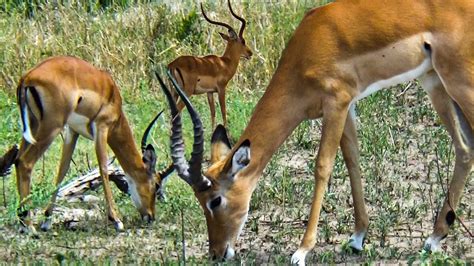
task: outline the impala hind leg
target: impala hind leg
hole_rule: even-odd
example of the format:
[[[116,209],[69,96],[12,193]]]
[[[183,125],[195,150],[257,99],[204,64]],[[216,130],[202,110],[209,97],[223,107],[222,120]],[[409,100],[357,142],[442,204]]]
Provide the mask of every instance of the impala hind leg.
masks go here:
[[[306,255],[314,246],[316,242],[316,236],[319,218],[323,199],[333,167],[337,152],[341,139],[343,133],[348,110],[349,101],[343,103],[327,101],[324,107],[323,123],[321,141],[316,161],[315,176],[315,185],[310,214],[307,227],[300,245],[298,249],[293,255],[291,261],[292,264],[304,265]]]
[[[63,144],[62,154],[59,168],[58,173],[55,180],[55,186],[56,188],[52,195],[51,200],[48,206],[45,211],[45,219],[41,225],[41,230],[46,231],[50,229],[52,224],[52,217],[51,217],[54,207],[56,200],[57,194],[59,190],[59,186],[64,178],[69,169],[70,163],[72,159],[73,152],[75,148],[78,138],[78,134],[68,127],[66,128],[65,134],[65,138]]]
[[[226,107],[226,99],[225,101],[226,96],[225,89],[225,85],[222,89],[218,90],[221,93],[218,93],[218,97],[221,113],[223,121],[224,127],[227,128],[227,124]]]
[[[95,146],[99,169],[102,180],[106,202],[106,206],[108,218],[113,222],[114,226],[117,231],[122,231],[124,228],[123,224],[119,218],[114,201],[112,192],[110,186],[108,173],[107,162],[107,145],[108,127],[104,125],[96,125],[97,131],[95,135]]]
[[[18,210],[18,216],[20,220],[20,232],[25,233],[37,233],[32,223],[28,207],[26,206],[31,187],[31,173],[35,164],[48,148],[56,136],[60,133],[60,128],[49,131],[42,131],[41,126],[37,132],[49,132],[42,134],[35,134],[36,144],[32,145],[23,140],[20,147],[20,154],[17,162],[15,166],[17,179],[17,186],[19,194],[19,198],[20,202]]]
[[[452,180],[449,186],[444,205],[443,206],[434,225],[434,230],[430,237],[425,241],[425,250],[435,251],[440,249],[440,241],[447,236],[449,228],[455,221],[455,210],[458,204],[474,161],[474,136],[471,125],[463,111],[447,92],[438,76],[435,72],[430,72],[422,79],[422,85],[428,93],[431,101],[434,107],[452,138],[454,144],[456,157]],[[468,110],[474,106],[474,101],[469,100],[469,96],[465,96],[468,101],[461,101]]]
[[[340,144],[344,160],[349,173],[354,207],[355,229],[350,239],[349,246],[358,251],[362,250],[368,226],[368,217],[364,200],[359,161],[359,151],[356,128],[354,122],[355,117],[351,114],[346,120],[346,122]]]

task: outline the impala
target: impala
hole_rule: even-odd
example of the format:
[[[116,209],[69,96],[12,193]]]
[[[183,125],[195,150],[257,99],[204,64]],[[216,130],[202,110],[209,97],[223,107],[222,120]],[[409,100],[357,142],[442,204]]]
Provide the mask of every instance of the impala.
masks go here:
[[[158,116],[151,122],[142,139],[142,157],[136,146],[131,130],[122,108],[122,99],[118,88],[108,72],[99,70],[87,62],[74,57],[52,57],[41,62],[21,78],[17,90],[17,94],[23,128],[23,136],[16,165],[18,191],[20,196],[20,205],[18,214],[21,222],[21,231],[34,233],[35,229],[32,224],[29,213],[25,206],[30,190],[31,171],[37,161],[60,132],[65,128],[65,135],[59,169],[55,181],[56,187],[60,184],[69,168],[73,153],[79,134],[94,141],[100,174],[103,182],[108,217],[113,223],[117,230],[122,230],[123,226],[115,206],[107,172],[107,143],[113,151],[127,176],[128,190],[136,207],[145,221],[153,221],[155,212],[155,197],[156,187],[169,171],[163,175],[155,173],[156,155],[152,144],[146,145],[146,141],[150,128]],[[46,220],[40,225],[43,231],[51,228],[51,217],[57,194],[56,189],[45,212]]]
[[[474,2],[470,0],[443,1],[439,0],[399,1],[365,0],[342,0],[312,10],[307,13],[289,41],[276,70],[264,94],[257,104],[246,128],[233,149],[218,149],[222,154],[212,158],[224,158],[213,163],[203,175],[200,166],[202,155],[201,138],[197,134],[189,168],[184,158],[179,125],[175,119],[173,127],[172,149],[173,159],[179,175],[189,181],[204,211],[208,229],[210,254],[214,257],[228,259],[234,254],[233,246],[246,220],[250,199],[264,168],[279,146],[303,120],[322,118],[322,134],[316,159],[314,193],[307,227],[299,247],[291,259],[292,263],[304,264],[306,255],[315,245],[317,228],[324,194],[332,171],[337,151],[340,145],[349,174],[354,204],[355,228],[350,240],[350,246],[361,251],[368,227],[368,216],[365,206],[360,173],[358,143],[356,135],[354,107],[357,101],[385,87],[419,78],[454,143],[456,157],[452,180],[432,233],[425,242],[425,250],[437,250],[456,218],[455,212],[474,161],[474,34],[471,28],[474,21]],[[194,119],[198,119],[191,106],[187,106]]]
[[[215,125],[215,114],[214,93],[217,93],[223,121],[224,125],[228,125],[227,124],[225,94],[226,86],[236,72],[240,58],[241,57],[248,59],[252,56],[252,52],[246,44],[243,34],[246,24],[246,20],[235,14],[232,8],[229,0],[228,1],[228,6],[232,15],[242,23],[238,35],[234,29],[228,24],[212,20],[208,18],[201,3],[201,10],[204,17],[209,23],[225,27],[228,31],[228,35],[223,33],[219,33],[222,38],[228,43],[224,53],[221,57],[214,55],[209,55],[204,57],[186,56],[180,56],[168,65],[168,68],[188,96],[199,94],[207,93],[208,102],[210,107],[212,129]],[[179,101],[178,106],[180,112],[184,106],[183,103]],[[176,102],[179,98],[177,94],[173,92],[173,97]]]

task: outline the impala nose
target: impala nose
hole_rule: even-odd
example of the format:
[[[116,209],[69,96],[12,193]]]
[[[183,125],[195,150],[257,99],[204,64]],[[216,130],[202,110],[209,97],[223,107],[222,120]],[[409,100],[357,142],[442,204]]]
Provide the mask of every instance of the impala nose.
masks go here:
[[[223,254],[221,255],[217,255],[217,252],[214,250],[211,251],[211,259],[214,261],[220,261],[222,262],[230,259],[234,257],[235,253],[234,249],[229,246],[231,245],[228,244]]]
[[[224,254],[224,259],[227,260],[228,260],[234,257],[235,253],[234,249],[229,246],[231,245],[228,245]]]

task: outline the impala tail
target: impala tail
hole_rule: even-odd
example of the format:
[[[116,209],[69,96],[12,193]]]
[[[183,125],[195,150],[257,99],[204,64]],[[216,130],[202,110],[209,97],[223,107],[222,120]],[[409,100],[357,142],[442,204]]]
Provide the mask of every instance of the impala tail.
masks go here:
[[[31,144],[35,144],[36,140],[33,136],[31,128],[31,124],[30,119],[37,116],[30,110],[34,109],[38,110],[40,118],[41,119],[43,115],[43,107],[38,92],[35,87],[31,86],[24,86],[21,82],[17,89],[17,96],[19,106],[23,129],[23,137],[27,142]],[[30,106],[28,101],[28,97],[32,97],[36,106]]]

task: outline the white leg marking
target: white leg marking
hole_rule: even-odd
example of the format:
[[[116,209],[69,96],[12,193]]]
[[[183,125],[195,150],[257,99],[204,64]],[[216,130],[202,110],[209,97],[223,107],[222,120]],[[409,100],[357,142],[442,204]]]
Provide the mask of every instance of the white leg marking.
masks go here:
[[[441,250],[441,246],[440,242],[443,238],[440,236],[435,236],[431,235],[425,242],[424,249],[432,252],[439,251]]]
[[[359,233],[354,233],[350,238],[349,242],[349,246],[357,250],[362,251],[363,249],[363,243],[366,233],[367,232],[357,232]]]
[[[122,222],[119,220],[120,221],[116,221],[115,224],[115,229],[118,231],[122,231],[124,230],[124,226]]]
[[[291,264],[294,265],[304,266],[305,264],[305,258],[308,252],[309,251],[298,249],[292,256],[291,260]]]

